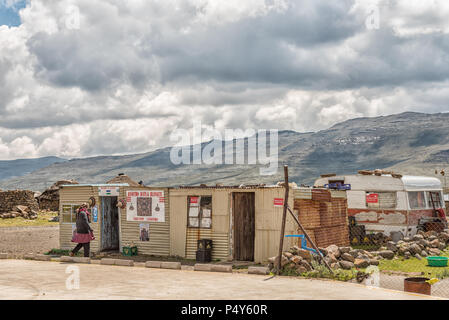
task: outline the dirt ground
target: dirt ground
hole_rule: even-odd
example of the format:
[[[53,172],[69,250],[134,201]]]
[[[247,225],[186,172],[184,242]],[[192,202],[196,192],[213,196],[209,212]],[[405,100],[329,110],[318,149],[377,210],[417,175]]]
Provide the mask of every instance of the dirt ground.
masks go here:
[[[154,269],[139,267],[130,267],[108,266],[96,264],[74,264],[21,260],[0,260],[0,299],[86,299],[90,300],[133,299],[190,299],[194,300],[211,299],[230,299],[234,300],[247,299],[255,300],[266,299],[281,299],[285,300],[308,299],[355,299],[369,300],[412,299],[431,299],[432,297],[413,294],[378,288],[370,288],[360,285],[335,281],[328,281],[281,277],[266,280],[268,276],[263,276],[235,273],[221,273],[180,270]],[[75,283],[74,278],[79,279],[79,288],[74,288],[68,285]]]
[[[55,226],[47,227],[4,227],[0,228],[0,252],[6,253],[6,252],[17,258],[23,257],[25,254],[32,253],[45,253],[54,248],[59,248],[59,225]]]

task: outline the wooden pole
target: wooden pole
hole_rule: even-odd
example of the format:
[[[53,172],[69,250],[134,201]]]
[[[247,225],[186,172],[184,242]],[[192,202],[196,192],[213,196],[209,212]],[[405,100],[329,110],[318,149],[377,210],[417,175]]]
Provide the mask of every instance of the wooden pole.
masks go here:
[[[289,187],[288,178],[288,167],[286,164],[284,167],[284,184],[285,190],[284,203],[282,220],[280,237],[279,252],[278,256],[277,273],[279,275],[281,268],[281,264],[283,249],[283,244],[285,232],[285,228],[287,212],[288,202]]]

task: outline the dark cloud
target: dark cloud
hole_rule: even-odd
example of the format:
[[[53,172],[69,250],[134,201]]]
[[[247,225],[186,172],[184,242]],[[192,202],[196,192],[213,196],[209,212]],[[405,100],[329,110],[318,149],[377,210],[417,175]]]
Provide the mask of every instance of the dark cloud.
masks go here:
[[[28,153],[32,156],[46,155],[77,156],[147,151],[159,145],[168,145],[170,133],[174,128],[191,128],[194,118],[220,130],[227,128],[275,128],[302,131],[318,130],[353,117],[382,115],[410,110],[431,112],[446,111],[449,97],[449,24],[446,18],[449,13],[449,5],[443,1],[435,1],[430,4],[400,0],[394,2],[379,0],[380,28],[371,30],[365,26],[367,2],[356,0],[329,1],[325,0],[219,1],[206,0],[158,1],[81,0],[77,1],[33,0],[33,6],[20,11],[23,24],[16,28],[0,27],[0,150],[7,158]],[[66,28],[66,11],[69,4],[76,4],[80,13],[80,29]]]

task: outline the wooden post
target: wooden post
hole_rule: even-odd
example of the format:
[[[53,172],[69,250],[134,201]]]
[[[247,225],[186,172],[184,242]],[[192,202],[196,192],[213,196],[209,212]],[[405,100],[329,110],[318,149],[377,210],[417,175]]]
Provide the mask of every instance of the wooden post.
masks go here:
[[[287,212],[288,202],[289,187],[288,178],[288,167],[286,164],[284,167],[284,184],[285,190],[284,203],[282,220],[280,237],[279,252],[278,256],[277,273],[279,275],[281,268],[281,264],[283,249],[283,244],[285,232],[285,228]]]

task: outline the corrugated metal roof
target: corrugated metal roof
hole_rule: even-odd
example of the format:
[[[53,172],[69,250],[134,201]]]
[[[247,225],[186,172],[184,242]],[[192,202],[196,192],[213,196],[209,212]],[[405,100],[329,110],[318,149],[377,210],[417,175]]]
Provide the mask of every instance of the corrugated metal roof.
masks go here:
[[[274,185],[236,185],[234,186],[180,186],[172,188],[173,189],[254,189],[273,188],[283,188],[282,186]]]
[[[130,185],[126,183],[123,184],[79,184],[65,185],[60,186],[62,187],[126,187]]]

